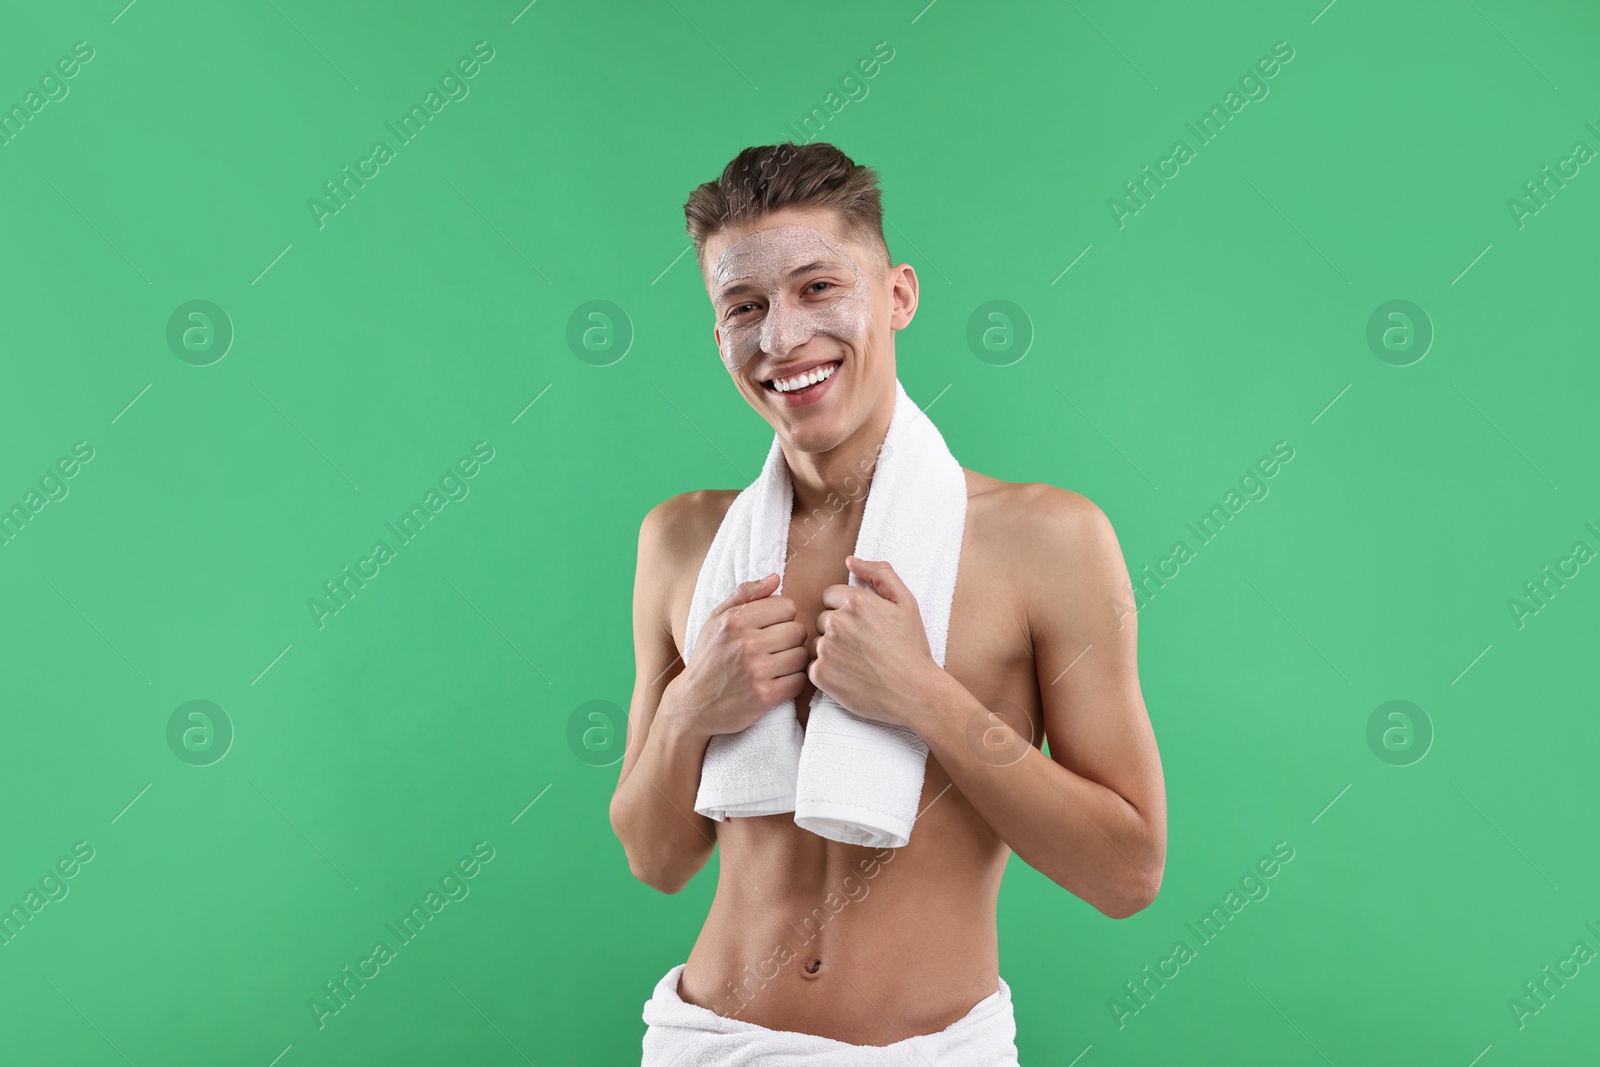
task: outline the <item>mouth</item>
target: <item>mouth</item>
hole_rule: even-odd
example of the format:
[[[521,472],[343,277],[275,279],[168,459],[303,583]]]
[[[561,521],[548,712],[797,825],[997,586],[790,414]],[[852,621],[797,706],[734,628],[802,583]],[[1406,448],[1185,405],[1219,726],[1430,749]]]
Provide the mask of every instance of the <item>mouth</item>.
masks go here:
[[[827,392],[842,365],[842,359],[822,361],[797,371],[788,372],[779,377],[765,380],[762,384],[764,388],[786,406],[795,406],[814,402]]]

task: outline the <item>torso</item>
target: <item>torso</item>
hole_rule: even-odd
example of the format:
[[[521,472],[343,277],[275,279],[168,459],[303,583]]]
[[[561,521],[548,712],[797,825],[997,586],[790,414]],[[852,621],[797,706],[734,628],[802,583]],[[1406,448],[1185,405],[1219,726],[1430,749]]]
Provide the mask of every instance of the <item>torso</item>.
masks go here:
[[[715,899],[680,981],[681,999],[767,1028],[823,1035],[853,1044],[883,1045],[944,1029],[998,988],[996,901],[1009,851],[929,754],[916,824],[907,847],[886,851],[827,840],[796,826],[792,814],[731,819],[715,824],[721,866]],[[1026,617],[1026,575],[1015,573],[1003,543],[1020,486],[967,471],[968,511],[953,603],[945,669],[971,693],[1039,744],[1043,735],[1040,697]],[[800,548],[805,532],[791,528],[792,555],[785,568],[781,594],[793,598],[814,644],[823,588],[848,581],[843,557],[853,550],[857,530],[839,519]],[[737,492],[703,493],[707,533],[695,559],[686,561],[672,594],[672,632],[680,651],[692,592],[711,537]],[[813,686],[796,701],[800,720],[806,722]]]

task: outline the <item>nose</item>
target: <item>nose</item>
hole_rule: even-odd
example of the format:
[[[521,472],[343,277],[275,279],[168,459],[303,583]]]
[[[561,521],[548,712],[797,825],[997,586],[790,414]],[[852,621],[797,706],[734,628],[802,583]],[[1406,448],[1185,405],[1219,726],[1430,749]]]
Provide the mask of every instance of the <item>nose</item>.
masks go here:
[[[762,326],[760,342],[762,348],[769,356],[780,360],[786,358],[790,351],[809,340],[816,333],[810,314],[780,299],[771,303]]]

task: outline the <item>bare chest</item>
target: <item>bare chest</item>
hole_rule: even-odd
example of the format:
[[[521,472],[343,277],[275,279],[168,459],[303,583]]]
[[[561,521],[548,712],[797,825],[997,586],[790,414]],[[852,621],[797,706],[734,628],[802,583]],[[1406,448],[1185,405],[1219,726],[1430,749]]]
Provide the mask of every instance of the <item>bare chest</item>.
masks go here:
[[[950,620],[945,669],[981,703],[1021,728],[1016,716],[1027,718],[1036,737],[1040,720],[1040,701],[1027,625],[1024,591],[1007,566],[1003,544],[990,536],[991,524],[980,521],[981,511],[969,506]],[[819,532],[792,523],[780,594],[794,601],[798,619],[807,629],[807,652],[814,656],[819,616],[826,609],[824,594],[828,586],[848,584],[849,576],[844,560],[854,549],[856,528],[840,523],[838,528]],[[696,575],[689,574],[672,624],[679,649],[683,648],[683,629]],[[800,723],[806,723],[815,688],[808,683],[796,702]]]

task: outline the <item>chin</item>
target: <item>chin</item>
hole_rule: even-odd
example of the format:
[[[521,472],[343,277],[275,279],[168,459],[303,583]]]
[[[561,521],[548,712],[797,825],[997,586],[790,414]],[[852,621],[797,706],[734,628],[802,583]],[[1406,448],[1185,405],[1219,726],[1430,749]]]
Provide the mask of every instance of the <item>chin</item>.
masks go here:
[[[800,452],[811,454],[826,453],[840,446],[849,436],[848,429],[832,419],[808,419],[802,424],[789,427],[785,438]]]

